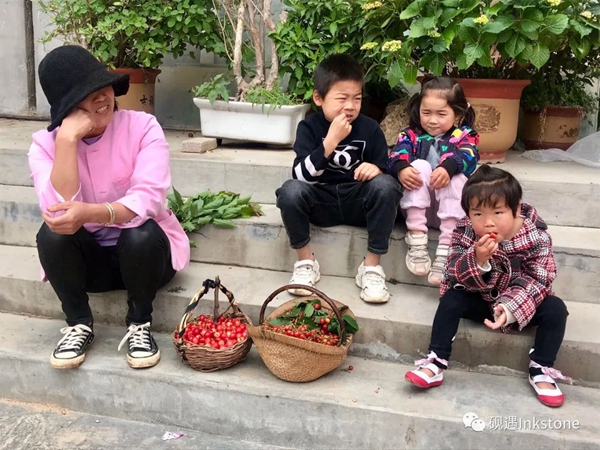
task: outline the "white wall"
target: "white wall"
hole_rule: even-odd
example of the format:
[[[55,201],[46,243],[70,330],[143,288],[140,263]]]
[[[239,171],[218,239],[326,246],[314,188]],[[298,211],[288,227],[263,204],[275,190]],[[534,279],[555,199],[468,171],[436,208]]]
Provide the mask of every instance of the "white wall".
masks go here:
[[[25,33],[23,0],[0,0],[0,113],[25,115],[29,114],[28,107],[27,78],[25,42]]]

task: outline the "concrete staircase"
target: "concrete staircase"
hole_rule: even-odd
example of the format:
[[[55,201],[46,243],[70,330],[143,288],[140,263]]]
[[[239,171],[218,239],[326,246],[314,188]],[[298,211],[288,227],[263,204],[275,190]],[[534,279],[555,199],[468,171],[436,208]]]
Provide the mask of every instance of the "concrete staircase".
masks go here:
[[[600,381],[600,335],[597,324],[600,319],[600,196],[600,171],[569,163],[540,164],[511,155],[502,167],[514,173],[525,187],[525,200],[532,202],[551,226],[559,272],[554,288],[568,304],[570,315],[565,338],[556,366],[577,380],[577,386],[561,386],[568,399],[560,410],[549,410],[537,402],[524,376],[534,331],[505,335],[471,322],[462,323],[453,347],[452,368],[443,387],[428,393],[417,392],[401,378],[415,357],[426,352],[438,295],[420,279],[409,274],[404,265],[404,229],[399,225],[393,235],[390,252],[383,261],[392,298],[388,304],[378,306],[363,304],[353,279],[366,247],[366,230],[352,227],[313,228],[312,241],[324,275],[318,288],[351,306],[363,328],[351,349],[354,372],[337,371],[309,385],[292,385],[273,378],[253,350],[247,361],[227,371],[206,375],[181,366],[167,334],[157,336],[164,357],[159,365],[150,371],[132,372],[115,349],[124,332],[125,301],[123,291],[91,296],[99,336],[85,364],[78,370],[60,373],[49,369],[48,358],[59,336],[63,315],[50,285],[40,283],[35,237],[42,220],[29,176],[26,154],[32,132],[44,126],[39,122],[0,121],[0,304],[1,370],[9,376],[0,381],[0,397],[33,402],[49,402],[84,413],[176,426],[261,444],[299,448],[490,448],[490,434],[499,439],[497,447],[600,448],[598,405]],[[265,216],[241,221],[235,231],[207,227],[191,237],[199,247],[192,252],[193,264],[161,290],[155,302],[154,329],[171,333],[190,299],[204,280],[219,274],[224,284],[233,291],[243,310],[256,322],[261,304],[270,292],[288,282],[294,259],[275,203],[274,190],[291,176],[292,151],[227,148],[200,155],[177,152],[188,133],[166,133],[172,149],[171,167],[174,186],[186,196],[211,188],[249,194],[264,205]],[[478,433],[462,425],[462,416],[472,410],[487,421],[494,417],[546,418],[580,420],[579,430],[489,430]],[[209,312],[211,299],[204,300],[198,308]]]

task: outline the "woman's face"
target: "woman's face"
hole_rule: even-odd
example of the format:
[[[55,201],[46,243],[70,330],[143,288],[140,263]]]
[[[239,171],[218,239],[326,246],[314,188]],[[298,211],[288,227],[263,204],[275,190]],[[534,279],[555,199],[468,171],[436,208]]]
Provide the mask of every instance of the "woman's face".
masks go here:
[[[112,121],[115,105],[114,90],[112,86],[108,86],[91,94],[82,102],[78,106],[78,108],[88,113],[92,118],[95,123],[95,128],[87,135],[84,137],[92,137],[97,136],[103,133],[108,125]]]

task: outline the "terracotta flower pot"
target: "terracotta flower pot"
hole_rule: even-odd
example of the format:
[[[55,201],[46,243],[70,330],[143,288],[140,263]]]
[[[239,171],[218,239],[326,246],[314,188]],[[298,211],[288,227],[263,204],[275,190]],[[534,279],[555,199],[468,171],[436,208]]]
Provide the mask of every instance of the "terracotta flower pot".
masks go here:
[[[126,109],[146,112],[150,114],[154,114],[155,108],[155,82],[157,77],[161,71],[156,69],[122,69],[118,68],[111,71],[120,74],[130,74],[130,87],[128,93],[124,96],[118,98],[117,101],[120,109]]]
[[[566,151],[571,145],[579,139],[579,135],[582,115],[581,109],[576,107],[570,107],[550,106],[541,111],[526,111],[524,119],[522,134],[523,141],[527,149],[539,149],[558,148]]]
[[[523,89],[530,84],[529,80],[477,79],[458,78],[457,80],[461,85],[469,102],[476,112],[476,120],[474,128],[480,135],[480,161],[485,162],[503,162],[507,152],[516,140],[518,127],[520,97]]]

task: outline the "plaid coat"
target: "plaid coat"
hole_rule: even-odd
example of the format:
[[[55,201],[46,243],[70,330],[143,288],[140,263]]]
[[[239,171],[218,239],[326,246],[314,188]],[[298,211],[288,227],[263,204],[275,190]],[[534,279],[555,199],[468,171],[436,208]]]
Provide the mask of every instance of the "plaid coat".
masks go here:
[[[546,297],[553,294],[551,285],[556,276],[556,266],[552,250],[552,241],[545,223],[531,205],[522,202],[520,216],[524,218],[523,226],[513,238],[500,244],[498,250],[489,261],[492,268],[490,272],[482,274],[478,268],[475,253],[475,246],[479,238],[475,233],[468,217],[459,221],[453,233],[451,246],[445,269],[444,279],[440,288],[441,296],[456,285],[462,285],[468,291],[481,293],[483,299],[490,302],[490,308],[501,303],[513,314],[520,331],[530,322],[537,308]]]

